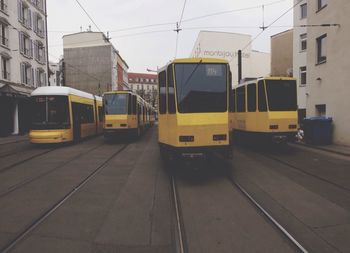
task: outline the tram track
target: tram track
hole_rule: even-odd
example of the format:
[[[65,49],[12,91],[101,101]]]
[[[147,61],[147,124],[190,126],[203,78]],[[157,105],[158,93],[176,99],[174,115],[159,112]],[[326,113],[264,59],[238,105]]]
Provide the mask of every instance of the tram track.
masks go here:
[[[181,209],[180,208],[181,206],[178,193],[177,188],[175,177],[176,176],[172,175],[170,176],[172,197],[173,202],[173,206],[175,210],[175,220],[176,224],[175,225],[176,229],[175,234],[175,242],[176,240],[175,249],[176,253],[186,253],[188,252],[186,244],[186,239],[184,225],[182,217]]]
[[[291,234],[275,219],[274,219],[272,215],[258,203],[258,201],[253,198],[244,187],[230,177],[229,176],[229,181],[230,181],[233,187],[238,188],[241,193],[258,209],[256,210],[260,210],[262,213],[286,238],[302,252],[304,253],[308,253],[308,252]]]
[[[0,199],[6,196],[12,192],[17,190],[28,184],[33,182],[41,178],[54,172],[68,164],[84,155],[91,152],[104,145],[105,144],[100,144],[90,149],[85,152],[80,153],[72,157],[71,159],[67,160],[63,163],[49,170],[34,176],[21,181],[7,188],[8,189],[0,193]],[[50,150],[45,153],[46,154],[52,151],[57,149],[58,148],[51,150]],[[26,161],[22,161],[17,165],[24,163]],[[45,154],[41,154],[37,156],[40,156]],[[33,158],[29,159],[30,160]]]
[[[125,144],[115,152],[109,156],[106,160],[90,173],[82,180],[78,183],[67,193],[62,198],[57,201],[49,208],[37,217],[29,224],[23,229],[11,240],[0,250],[0,252],[5,253],[10,252],[24,239],[42,223],[54,213],[68,200],[83,187],[92,179],[103,169],[107,166],[110,161],[118,155],[129,146],[129,144]]]
[[[281,224],[274,218],[272,214],[265,209],[263,207],[241,184],[234,180],[228,170],[223,173],[224,180],[227,180],[229,185],[233,188],[235,192],[239,192],[246,199],[251,203],[256,212],[267,220],[270,225],[280,232],[281,236],[287,239],[297,252],[308,253],[309,251]],[[172,199],[175,216],[175,225],[174,223],[176,237],[175,235],[176,245],[175,252],[180,253],[187,253],[189,248],[190,248],[187,241],[185,225],[181,205],[181,198],[178,187],[176,181],[177,180],[175,174],[177,173],[171,173],[170,178]],[[225,160],[223,167],[224,166],[230,166]],[[201,173],[198,170],[197,173]]]
[[[345,191],[350,192],[350,188],[345,187],[339,184],[320,176],[316,175],[313,173],[311,173],[302,168],[298,166],[296,166],[288,162],[278,158],[272,155],[261,152],[258,152],[258,154],[262,155],[262,156],[279,163],[292,169],[317,179],[321,181],[336,187]]]

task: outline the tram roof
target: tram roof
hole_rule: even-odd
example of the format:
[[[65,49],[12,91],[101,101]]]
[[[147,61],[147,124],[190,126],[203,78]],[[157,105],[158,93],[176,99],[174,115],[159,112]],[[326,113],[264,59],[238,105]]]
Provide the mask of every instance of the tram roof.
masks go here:
[[[39,87],[34,90],[31,94],[31,96],[42,96],[57,95],[61,95],[66,96],[73,95],[90,99],[92,99],[97,98],[95,99],[102,102],[102,98],[86,92],[75,89],[70,87],[54,86],[45,86],[43,87]]]

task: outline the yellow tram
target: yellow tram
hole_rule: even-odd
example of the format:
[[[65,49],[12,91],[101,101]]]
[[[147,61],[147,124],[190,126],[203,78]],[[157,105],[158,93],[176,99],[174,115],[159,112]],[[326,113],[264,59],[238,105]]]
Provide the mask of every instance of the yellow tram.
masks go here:
[[[31,93],[32,121],[29,137],[31,143],[57,143],[74,141],[78,141],[83,138],[96,135],[102,132],[102,122],[103,118],[102,103],[102,98],[79,90],[67,87],[58,87],[49,86],[45,87],[40,87],[36,89]]]
[[[187,58],[183,59],[176,59],[158,71],[159,94],[158,113],[158,120],[159,132],[158,139],[161,155],[167,159],[177,156],[188,157],[205,157],[208,153],[217,152],[221,153],[226,157],[231,157],[231,136],[229,128],[229,91],[231,86],[230,69],[228,62],[222,59],[194,58]]]
[[[104,93],[103,97],[104,115],[104,123],[103,128],[104,136],[108,138],[112,137],[119,133],[131,133],[138,137],[153,123],[152,121],[151,114],[154,113],[154,108],[148,103],[138,95],[130,91],[113,91]]]
[[[298,126],[297,103],[297,94],[296,79],[287,77],[265,77],[246,81],[234,88],[232,92],[233,116],[232,126],[235,134],[277,142],[283,142],[294,138],[296,134]]]

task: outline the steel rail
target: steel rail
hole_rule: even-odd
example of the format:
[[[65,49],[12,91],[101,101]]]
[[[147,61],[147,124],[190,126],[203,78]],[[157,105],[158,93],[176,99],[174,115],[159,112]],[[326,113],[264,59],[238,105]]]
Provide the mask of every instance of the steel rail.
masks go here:
[[[254,205],[282,232],[300,251],[304,253],[308,253],[308,252],[292,235],[275,219],[248,193],[242,186],[231,178],[230,179],[231,183],[239,189]]]
[[[171,182],[173,197],[174,205],[175,209],[176,221],[176,227],[178,235],[179,251],[179,253],[185,253],[184,239],[184,235],[181,223],[181,218],[179,206],[179,201],[175,179],[173,175],[171,177]]]

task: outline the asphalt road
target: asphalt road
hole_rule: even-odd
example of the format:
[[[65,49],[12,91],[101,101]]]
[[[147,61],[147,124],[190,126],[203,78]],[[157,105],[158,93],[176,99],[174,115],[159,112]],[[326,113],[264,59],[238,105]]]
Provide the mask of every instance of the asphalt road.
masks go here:
[[[233,160],[226,161],[216,155],[205,161],[175,162],[168,168],[162,163],[157,144],[157,130],[154,126],[140,140],[131,142],[125,140],[111,143],[100,137],[89,139],[75,145],[36,146],[25,141],[0,145],[0,251],[15,252],[177,252],[179,239],[171,183],[172,177],[176,185],[185,252],[299,252],[298,248],[238,189],[234,182],[238,183],[309,252],[350,252],[350,158],[288,146],[268,149],[235,145]]]

